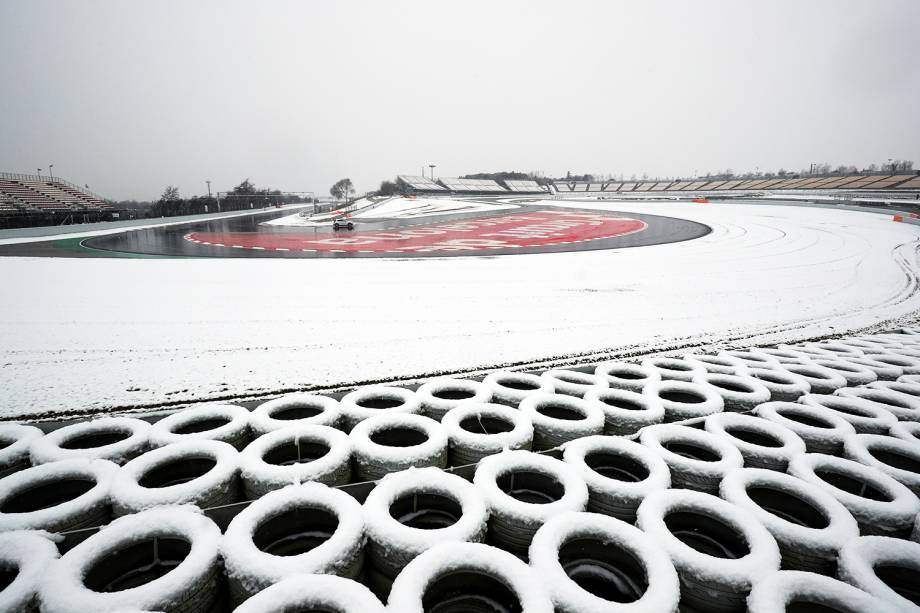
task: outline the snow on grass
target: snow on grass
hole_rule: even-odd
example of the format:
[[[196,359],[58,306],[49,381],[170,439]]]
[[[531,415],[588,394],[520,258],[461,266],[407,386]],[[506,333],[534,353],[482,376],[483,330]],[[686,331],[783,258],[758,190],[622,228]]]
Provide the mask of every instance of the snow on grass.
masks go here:
[[[5,390],[4,417],[221,398],[464,369],[482,369],[591,351],[596,362],[617,357],[616,351],[631,347],[650,349],[724,342],[793,342],[818,335],[839,334],[910,314],[920,306],[915,254],[920,228],[881,214],[761,204],[624,203],[551,202],[551,204],[683,217],[711,225],[713,233],[695,240],[660,246],[569,253],[400,260],[396,259],[183,259],[155,260],[0,258],[3,299],[0,303],[0,387]]]

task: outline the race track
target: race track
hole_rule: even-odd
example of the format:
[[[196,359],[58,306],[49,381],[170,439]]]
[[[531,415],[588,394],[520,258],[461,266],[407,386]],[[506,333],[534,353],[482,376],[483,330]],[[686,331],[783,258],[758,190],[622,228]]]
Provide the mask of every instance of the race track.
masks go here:
[[[685,219],[712,227],[712,233],[685,242],[620,249],[505,256],[366,259],[167,259],[163,260],[0,258],[0,269],[6,294],[0,305],[0,384],[6,390],[4,416],[33,416],[262,395],[284,390],[331,387],[376,380],[425,377],[437,373],[582,361],[707,345],[792,341],[910,320],[918,307],[918,226],[893,222],[889,214],[749,203],[555,202],[544,205]]]

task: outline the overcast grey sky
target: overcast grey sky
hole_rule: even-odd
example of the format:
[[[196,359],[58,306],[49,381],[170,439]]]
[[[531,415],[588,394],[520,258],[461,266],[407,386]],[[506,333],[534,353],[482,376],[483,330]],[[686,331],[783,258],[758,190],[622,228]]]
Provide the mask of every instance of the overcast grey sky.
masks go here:
[[[147,0],[3,0],[0,4],[0,171],[32,172],[53,162],[56,173],[112,198],[152,199],[173,183],[187,196],[206,192],[205,178],[217,189],[228,189],[247,177],[260,186],[325,193],[335,180],[349,175],[362,192],[397,174],[418,174],[423,164],[436,163],[439,177],[493,170],[678,175],[721,169],[799,169],[813,162],[866,164],[900,157],[920,162],[920,6],[916,0],[627,1],[352,2]]]

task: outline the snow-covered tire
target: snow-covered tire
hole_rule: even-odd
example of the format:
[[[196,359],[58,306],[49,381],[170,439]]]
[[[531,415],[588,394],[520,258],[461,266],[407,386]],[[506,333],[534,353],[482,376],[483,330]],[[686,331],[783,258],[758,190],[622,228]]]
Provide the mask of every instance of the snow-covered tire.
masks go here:
[[[571,440],[602,433],[605,425],[605,414],[598,404],[575,397],[555,393],[553,394],[536,394],[528,396],[520,404],[519,410],[531,419],[534,431],[532,447],[536,452],[556,448]]]
[[[488,545],[473,543],[446,543],[427,550],[410,562],[395,580],[389,598],[387,610],[396,613],[444,613],[517,611],[523,613],[554,613],[553,604],[548,591],[536,572],[512,554]]]
[[[771,402],[758,406],[755,412],[759,417],[783,426],[791,430],[805,442],[807,452],[835,455],[842,453],[844,439],[848,435],[855,433],[853,426],[836,413],[820,406],[811,406],[799,403],[787,402]]]
[[[789,463],[788,473],[828,492],[844,505],[858,522],[861,534],[904,537],[910,534],[915,517],[920,510],[920,501],[909,489],[878,469],[851,460],[820,454],[807,453],[796,457]]]
[[[367,548],[368,562],[392,582],[406,564],[423,552],[441,543],[483,542],[487,531],[489,512],[482,493],[467,479],[433,468],[407,470],[384,477],[369,495],[363,507],[368,543]]]
[[[150,430],[151,445],[160,446],[188,440],[216,440],[232,444],[237,450],[241,450],[251,441],[251,431],[249,426],[250,412],[243,407],[232,405],[214,405],[187,409],[172,414],[155,423]]]
[[[565,369],[551,369],[540,374],[542,378],[548,379],[552,382],[555,394],[561,394],[583,398],[585,393],[597,389],[606,389],[610,386],[606,378],[595,374]]]
[[[898,378],[897,382],[901,383],[905,383],[915,385],[920,385],[920,375],[916,374],[910,374],[912,375],[905,374]]]
[[[55,430],[35,440],[30,449],[31,462],[35,465],[62,460],[82,458],[108,460],[121,465],[149,449],[150,422],[138,419],[125,417],[109,417],[84,422],[80,422]]]
[[[681,421],[687,419],[704,417],[724,411],[724,402],[721,395],[712,387],[704,384],[670,380],[664,380],[658,383],[649,384],[642,393],[661,402],[664,408],[664,422],[670,422]]]
[[[17,424],[0,424],[0,479],[31,466],[30,455],[29,451],[32,444],[38,439],[43,436],[43,432],[37,427]]]
[[[37,598],[39,589],[46,575],[47,569],[60,556],[54,543],[39,532],[25,531],[0,532],[0,611],[7,613],[37,613]]]
[[[466,402],[489,403],[492,397],[492,392],[490,388],[481,382],[469,380],[444,377],[430,381],[420,386],[416,391],[421,403],[421,414],[440,422],[445,414],[460,404]]]
[[[721,479],[731,470],[743,466],[743,458],[738,449],[725,438],[721,438],[703,430],[674,424],[662,424],[645,428],[640,435],[640,440],[643,445],[660,455],[669,467],[672,487],[695,490],[710,493],[717,493]]]
[[[861,398],[878,404],[894,415],[898,420],[912,422],[920,422],[920,397],[897,390],[904,389],[905,384],[894,382],[877,382],[866,387],[852,388],[842,388],[834,394],[840,396]]]
[[[508,405],[516,408],[526,396],[536,393],[553,393],[555,389],[552,380],[528,373],[509,371],[492,372],[484,378],[483,382],[490,390],[492,394],[492,402]]]
[[[836,372],[813,363],[806,364],[782,364],[779,368],[786,371],[803,378],[809,385],[812,393],[821,394],[830,394],[842,387],[846,387],[847,381],[843,376]]]
[[[865,609],[869,611],[887,610],[890,606],[891,611],[920,611],[920,589],[917,582],[920,577],[920,543],[878,536],[866,536],[853,540],[842,549],[840,554],[838,575],[843,580],[858,588],[883,600],[888,606],[881,609]]]
[[[803,352],[788,348],[767,348],[757,347],[751,349],[750,354],[756,355],[763,358],[766,358],[772,363],[760,365],[749,363],[749,368],[775,369],[779,366],[785,364],[807,364],[812,362],[812,356]]]
[[[896,366],[902,369],[903,373],[902,377],[920,374],[920,358],[901,354],[896,350],[892,350],[881,353],[867,353],[865,356],[878,362]],[[897,380],[901,380],[900,376]]]
[[[833,576],[836,571],[836,563],[839,550],[846,542],[859,536],[859,525],[846,508],[830,494],[802,480],[787,474],[770,470],[745,468],[729,472],[720,484],[720,497],[749,512],[768,529],[776,540],[782,556],[782,567],[786,569],[807,571]]]
[[[742,375],[747,373],[748,367],[741,359],[726,355],[717,355],[695,354],[690,353],[683,356],[686,361],[699,364],[707,373],[712,374]]]
[[[846,438],[844,446],[844,456],[863,464],[877,468],[907,487],[916,495],[920,497],[920,445],[889,436],[866,434],[858,434]]]
[[[525,451],[508,451],[484,459],[478,464],[473,481],[483,494],[490,509],[489,530],[490,541],[509,551],[520,554],[526,552],[537,529],[549,518],[563,511],[584,511],[588,501],[588,488],[574,468],[561,461],[548,456]]]
[[[565,446],[563,460],[573,467],[586,484],[589,490],[588,511],[611,516],[630,523],[634,523],[638,506],[650,492],[670,488],[670,470],[660,455],[637,442],[618,437],[604,436],[591,436],[572,441]]]
[[[650,395],[628,390],[613,388],[588,392],[584,397],[587,402],[597,404],[601,409],[605,417],[603,434],[620,436],[634,434],[646,426],[660,423],[664,420],[665,412],[664,406],[660,399]]]
[[[312,574],[303,574],[286,579],[267,588],[247,600],[233,611],[233,613],[277,613],[308,612],[314,611],[336,613],[385,613],[386,609],[377,597],[364,585],[353,580],[332,575]]]
[[[40,592],[42,613],[70,613],[126,609],[183,613],[208,613],[217,598],[221,572],[219,552],[220,530],[214,522],[189,507],[160,507],[120,518],[79,544],[53,563]]]
[[[341,427],[345,432],[349,432],[360,422],[370,417],[393,414],[420,414],[422,410],[420,399],[415,392],[403,388],[380,385],[374,385],[360,388],[345,395],[340,401],[341,419]]]
[[[842,344],[836,341],[830,340],[831,341],[811,342],[805,343],[805,347],[811,347],[826,351],[831,353],[838,357],[849,358],[856,358],[864,356],[864,351],[860,348]]]
[[[720,374],[716,373],[712,374],[708,373],[694,378],[694,382],[709,385],[714,388],[723,399],[724,411],[737,412],[744,412],[749,411],[760,404],[770,401],[771,395],[768,388],[756,379],[745,375]]]
[[[878,379],[876,372],[869,368],[844,359],[837,358],[833,359],[819,359],[813,360],[816,365],[832,370],[842,376],[846,381],[848,386],[854,386],[863,385],[874,382]]]
[[[353,478],[356,482],[375,481],[387,474],[411,467],[423,467],[430,466],[446,468],[448,460],[448,438],[443,426],[435,420],[416,414],[391,414],[375,416],[362,421],[351,431]]]
[[[456,467],[478,463],[482,458],[507,450],[528,450],[532,449],[533,427],[529,417],[518,410],[507,406],[491,403],[474,403],[470,402],[451,410],[444,417],[441,423],[448,437],[449,445],[449,464]]]
[[[610,388],[627,390],[641,393],[646,384],[661,381],[661,377],[657,369],[639,364],[624,362],[605,362],[596,366],[594,374],[605,378]]]
[[[661,377],[662,380],[690,382],[694,378],[707,372],[701,364],[688,361],[681,358],[663,357],[650,357],[642,360],[642,365],[656,370]]]
[[[709,416],[705,421],[705,430],[717,437],[722,438],[738,449],[742,456],[746,467],[767,469],[781,472],[785,471],[791,458],[806,451],[806,445],[800,437],[787,427],[756,416],[734,413],[722,413]]]
[[[236,605],[269,586],[289,577],[306,573],[331,574],[353,579],[358,578],[362,570],[364,558],[365,528],[360,503],[346,492],[318,483],[312,482],[271,491],[241,511],[230,523],[221,542],[221,547],[231,599]]]
[[[315,394],[299,393],[292,393],[263,403],[256,407],[250,415],[250,426],[254,440],[269,432],[288,427],[304,425],[319,425],[333,427],[339,427],[340,417],[339,401],[329,397]]]
[[[245,497],[251,500],[256,499],[271,491],[294,484],[315,481],[334,486],[348,484],[351,479],[352,446],[350,436],[341,431],[328,426],[314,425],[299,425],[270,432],[258,438],[247,446],[239,456],[240,472]]]
[[[889,433],[890,436],[907,441],[915,445],[920,444],[920,423],[916,422],[899,422],[891,426]]]
[[[681,586],[681,604],[705,611],[727,612],[744,611],[745,600],[752,586],[761,575],[780,568],[781,556],[775,540],[766,528],[746,511],[718,497],[699,492],[684,490],[667,490],[651,493],[638,508],[637,526],[652,537],[669,556],[679,575]]]
[[[790,611],[814,611],[818,613],[860,613],[885,611],[886,606],[885,602],[847,583],[828,577],[809,572],[790,570],[781,570],[769,574],[756,582],[747,601],[748,613],[786,613]]]
[[[876,376],[877,380],[882,381],[893,381],[903,375],[903,369],[897,365],[889,364],[872,359],[869,355],[868,356],[858,357],[841,358],[846,362],[854,364],[872,371]]]
[[[830,350],[812,345],[802,344],[794,345],[780,344],[778,348],[796,351],[808,355],[812,360],[821,359],[834,359],[840,356],[839,354]]]
[[[897,418],[889,411],[877,403],[857,397],[837,395],[808,394],[801,397],[798,402],[810,406],[818,406],[834,412],[853,426],[857,433],[887,433],[892,425],[897,422]]]
[[[780,369],[749,368],[746,373],[749,377],[754,378],[768,389],[772,401],[795,401],[801,396],[810,392],[811,388],[807,381],[803,378],[788,371]]]
[[[549,590],[557,611],[561,613],[620,613],[646,611],[673,613],[677,611],[680,598],[680,587],[677,573],[669,557],[650,536],[635,527],[612,518],[592,513],[566,512],[551,519],[538,530],[529,551],[530,565]]]
[[[763,352],[758,348],[752,348],[749,350],[732,350],[722,351],[717,355],[725,356],[739,360],[749,368],[775,368],[780,365],[780,361],[775,355],[771,355]]]
[[[234,503],[239,499],[239,452],[229,444],[218,441],[200,440],[172,444],[148,452],[130,461],[118,471],[113,480],[111,490],[113,514],[119,516],[138,512],[155,506],[193,504],[203,509]]]
[[[45,530],[49,532],[60,532],[104,525],[111,516],[110,500],[111,482],[118,469],[117,465],[106,460],[73,459],[44,464],[20,471],[0,480],[0,532],[12,530]]]

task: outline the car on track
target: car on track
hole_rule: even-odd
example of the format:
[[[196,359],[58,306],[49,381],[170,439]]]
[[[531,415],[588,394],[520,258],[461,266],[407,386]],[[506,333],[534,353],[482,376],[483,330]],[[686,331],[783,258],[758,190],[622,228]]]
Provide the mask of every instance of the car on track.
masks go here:
[[[333,230],[338,230],[342,229],[353,230],[356,225],[350,220],[341,218],[333,221]]]

